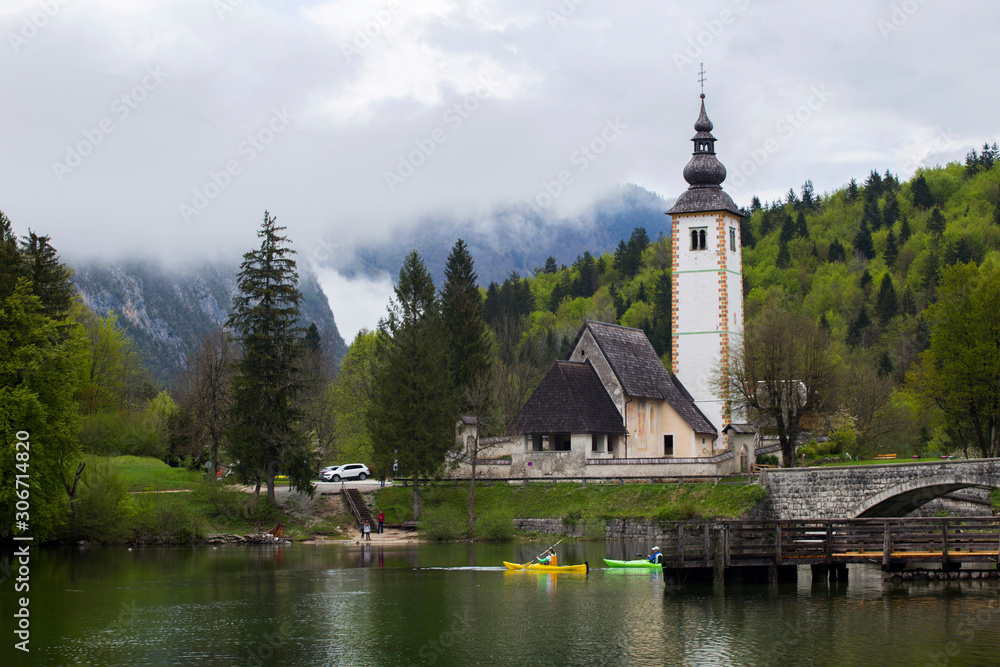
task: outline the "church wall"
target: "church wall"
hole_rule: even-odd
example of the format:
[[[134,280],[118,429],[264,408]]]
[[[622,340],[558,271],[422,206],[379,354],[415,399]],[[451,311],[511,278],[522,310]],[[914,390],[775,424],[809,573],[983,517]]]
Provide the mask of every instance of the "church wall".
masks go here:
[[[627,458],[656,458],[664,456],[664,435],[674,435],[674,457],[690,457],[697,456],[695,444],[695,434],[687,423],[666,400],[633,398],[627,402],[627,419],[626,424],[629,433]]]

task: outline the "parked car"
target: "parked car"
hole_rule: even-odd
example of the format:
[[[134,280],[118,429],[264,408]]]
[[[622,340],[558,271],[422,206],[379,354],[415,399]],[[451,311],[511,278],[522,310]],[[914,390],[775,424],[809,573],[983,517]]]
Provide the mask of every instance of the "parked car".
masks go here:
[[[324,468],[320,473],[320,477],[321,481],[328,481],[337,482],[343,479],[351,479],[355,478],[360,481],[366,479],[370,474],[368,467],[363,464],[356,463],[339,466],[332,466]]]

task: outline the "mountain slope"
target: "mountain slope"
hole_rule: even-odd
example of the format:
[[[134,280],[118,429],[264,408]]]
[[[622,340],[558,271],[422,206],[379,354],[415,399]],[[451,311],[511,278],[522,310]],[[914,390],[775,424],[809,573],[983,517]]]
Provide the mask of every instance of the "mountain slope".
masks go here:
[[[166,268],[150,262],[134,261],[130,262],[91,262],[74,266],[73,281],[87,306],[101,317],[113,311],[122,326],[141,352],[147,367],[159,381],[169,382],[174,373],[184,367],[186,353],[206,332],[226,322],[237,287],[235,265],[214,264],[188,268]],[[317,281],[310,273],[300,274],[300,289],[303,294],[301,323],[305,327],[314,321],[324,337],[330,337],[337,359],[347,350],[338,330],[330,306]]]

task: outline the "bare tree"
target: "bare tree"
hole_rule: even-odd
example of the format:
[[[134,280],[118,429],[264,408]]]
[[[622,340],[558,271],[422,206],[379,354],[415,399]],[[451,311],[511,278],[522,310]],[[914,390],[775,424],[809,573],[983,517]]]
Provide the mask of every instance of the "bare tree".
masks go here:
[[[777,432],[785,465],[791,465],[796,440],[805,427],[819,424],[823,416],[833,409],[837,371],[832,359],[827,333],[806,317],[794,314],[773,301],[746,325],[743,347],[730,350],[728,360],[720,369],[719,384],[737,404],[741,404],[748,418],[759,427],[773,429]]]
[[[230,418],[232,403],[232,380],[233,366],[238,352],[232,337],[219,327],[205,335],[200,341],[189,357],[188,370],[182,380],[178,404],[188,417],[183,432],[191,444],[201,451],[208,445],[211,464],[211,478],[215,479],[219,464],[219,452]]]

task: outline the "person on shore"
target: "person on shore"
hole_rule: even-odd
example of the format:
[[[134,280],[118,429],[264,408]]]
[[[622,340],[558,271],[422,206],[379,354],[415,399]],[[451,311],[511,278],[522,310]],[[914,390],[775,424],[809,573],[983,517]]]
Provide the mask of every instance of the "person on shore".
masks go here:
[[[539,564],[544,565],[550,565],[555,566],[557,563],[557,557],[552,546],[545,553],[545,554],[537,559]]]
[[[364,525],[363,530],[364,537],[366,541],[370,541],[371,527],[369,523],[365,521]]]
[[[662,564],[662,554],[661,554],[658,546],[654,546],[652,550],[652,554],[648,557],[649,563]]]
[[[382,534],[384,531],[384,521],[385,517],[384,512],[380,510],[377,516],[378,524],[377,530],[378,534]]]

